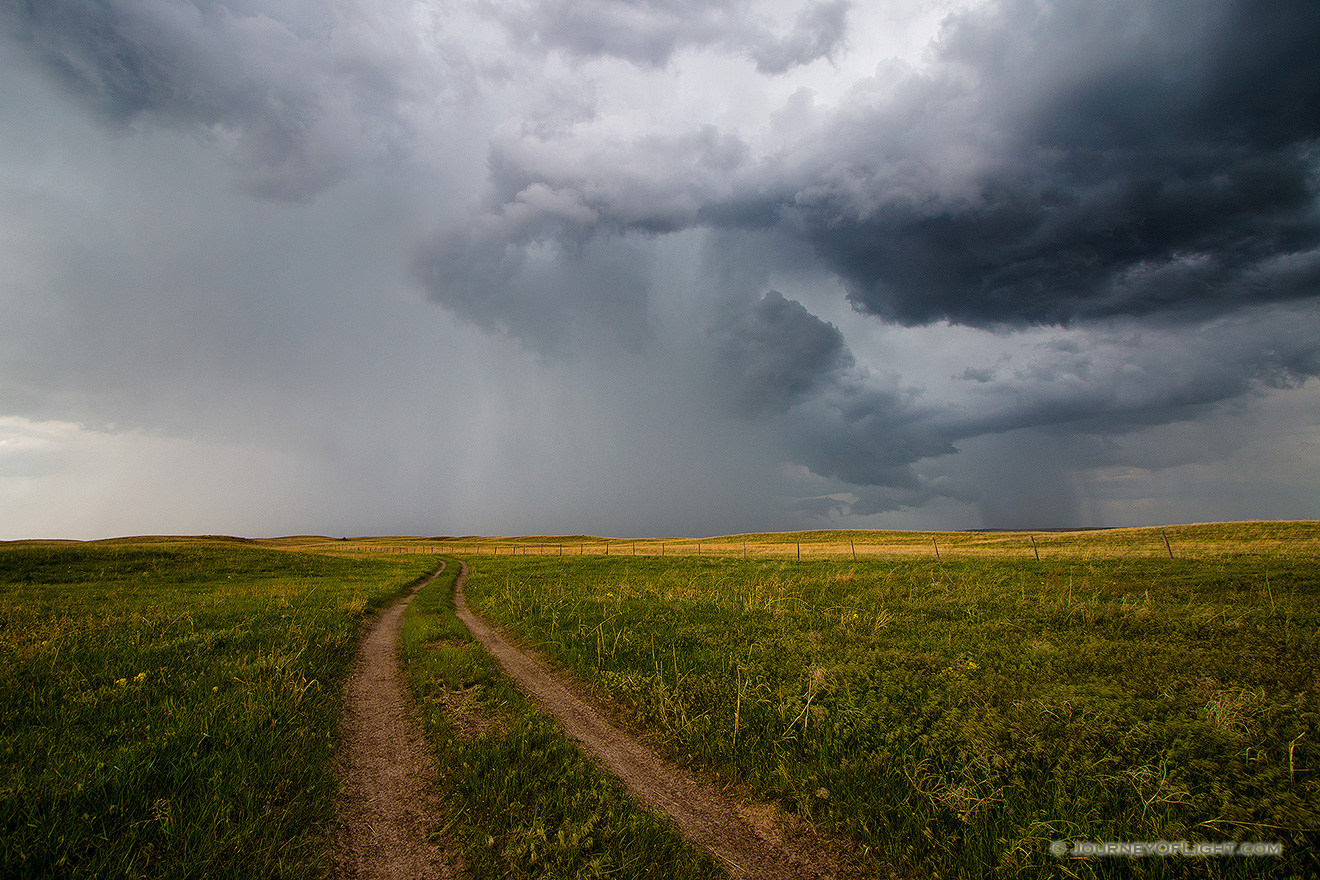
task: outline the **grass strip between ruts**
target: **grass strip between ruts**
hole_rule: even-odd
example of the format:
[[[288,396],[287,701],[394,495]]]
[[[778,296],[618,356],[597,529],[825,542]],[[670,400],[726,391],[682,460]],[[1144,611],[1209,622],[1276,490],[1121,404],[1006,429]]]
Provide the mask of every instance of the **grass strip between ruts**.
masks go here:
[[[452,597],[459,566],[454,560],[440,577],[415,597],[406,613],[402,642],[404,658],[426,735],[437,758],[444,816],[437,833],[461,846],[466,871],[472,878],[658,878],[682,880],[723,876],[708,857],[689,848],[667,822],[640,809],[617,779],[581,753],[550,719],[525,698],[454,615]]]

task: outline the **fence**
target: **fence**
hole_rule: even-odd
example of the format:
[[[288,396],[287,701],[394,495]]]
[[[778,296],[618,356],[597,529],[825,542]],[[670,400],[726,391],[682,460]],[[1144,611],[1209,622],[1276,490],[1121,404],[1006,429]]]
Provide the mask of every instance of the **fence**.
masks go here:
[[[593,536],[514,538],[493,537],[357,539],[344,543],[345,550],[466,556],[607,556],[658,557],[691,556],[728,559],[804,561],[926,557],[940,562],[969,558],[1017,558],[1038,562],[1117,557],[1170,559],[1249,554],[1320,555],[1320,523],[1242,523],[1059,532],[814,532],[740,535],[708,538],[609,538]]]

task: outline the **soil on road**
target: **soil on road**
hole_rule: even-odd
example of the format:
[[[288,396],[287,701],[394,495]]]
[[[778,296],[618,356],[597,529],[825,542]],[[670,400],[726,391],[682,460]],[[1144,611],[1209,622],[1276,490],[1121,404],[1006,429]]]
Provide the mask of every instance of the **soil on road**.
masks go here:
[[[335,876],[355,880],[440,880],[456,876],[458,859],[428,839],[436,818],[435,772],[419,725],[409,712],[412,701],[398,657],[404,610],[415,594],[443,571],[443,565],[407,595],[382,612],[362,638],[355,666],[345,686],[345,702],[341,721],[344,739],[340,771],[342,787],[339,810],[340,827],[335,852]]]
[[[565,732],[621,779],[647,809],[670,816],[686,839],[715,856],[733,877],[772,880],[845,877],[845,872],[824,848],[803,840],[790,840],[780,830],[769,805],[741,807],[718,788],[663,759],[631,735],[613,725],[565,679],[472,613],[466,603],[462,587],[468,571],[464,564],[457,582],[454,602],[457,615],[473,635],[543,710],[555,717]]]

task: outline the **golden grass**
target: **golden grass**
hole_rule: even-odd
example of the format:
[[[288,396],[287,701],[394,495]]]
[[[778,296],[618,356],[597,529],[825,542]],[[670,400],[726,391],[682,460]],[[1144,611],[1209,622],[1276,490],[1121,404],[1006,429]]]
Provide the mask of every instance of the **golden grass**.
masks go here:
[[[1018,531],[950,532],[853,530],[756,533],[703,537],[623,538],[588,535],[549,536],[373,537],[342,540],[319,537],[288,537],[260,542],[278,548],[350,555],[376,553],[558,556],[706,556],[724,558],[821,560],[826,559],[1000,559],[1015,558],[1046,561],[1140,558],[1223,558],[1239,556],[1320,556],[1320,521],[1218,523],[1069,531]]]

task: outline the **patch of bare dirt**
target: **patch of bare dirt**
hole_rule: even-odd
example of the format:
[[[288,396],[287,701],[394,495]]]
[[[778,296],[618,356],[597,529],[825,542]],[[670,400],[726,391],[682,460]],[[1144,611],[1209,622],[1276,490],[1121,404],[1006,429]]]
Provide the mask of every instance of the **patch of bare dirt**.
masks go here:
[[[497,721],[486,714],[477,706],[476,695],[479,690],[479,684],[463,689],[447,689],[440,694],[436,701],[444,707],[446,715],[455,734],[466,740],[476,740],[497,725]]]
[[[789,828],[775,807],[762,804],[738,805],[716,786],[700,780],[687,771],[663,759],[631,735],[612,724],[565,679],[476,616],[467,608],[462,587],[468,571],[464,564],[456,586],[455,607],[458,616],[473,635],[543,710],[555,717],[565,732],[621,779],[647,809],[670,816],[686,839],[715,856],[733,877],[772,880],[803,880],[807,878],[842,878],[851,876],[827,847]]]
[[[345,687],[345,704],[341,723],[344,737],[340,768],[342,788],[339,807],[339,830],[334,861],[336,877],[352,880],[438,880],[458,876],[458,858],[428,838],[437,816],[434,770],[420,727],[409,711],[412,702],[397,653],[404,611],[413,596],[443,570],[443,565],[405,597],[380,614],[362,638],[357,660]]]

